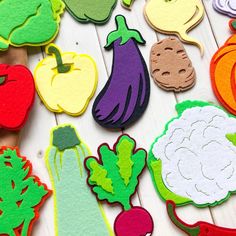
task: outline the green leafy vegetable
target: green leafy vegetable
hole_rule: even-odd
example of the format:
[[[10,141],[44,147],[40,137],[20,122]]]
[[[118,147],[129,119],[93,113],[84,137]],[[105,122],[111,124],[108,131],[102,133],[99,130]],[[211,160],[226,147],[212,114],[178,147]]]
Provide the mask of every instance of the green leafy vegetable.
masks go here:
[[[11,45],[17,46],[28,45],[32,45],[36,46],[40,45],[44,45],[48,43],[55,38],[57,34],[59,29],[60,15],[63,11],[65,6],[61,0],[13,0],[1,0],[0,3],[0,50],[5,50]]]
[[[86,160],[86,166],[88,170],[89,174],[88,183],[92,188],[93,192],[97,195],[100,200],[106,200],[110,203],[114,203],[117,202],[121,204],[125,210],[131,209],[131,205],[130,200],[131,196],[135,193],[136,188],[138,184],[138,178],[142,171],[145,166],[146,160],[146,151],[142,149],[135,150],[135,141],[127,135],[122,135],[118,140],[112,151],[107,144],[101,145],[98,152],[101,159],[101,164],[95,157],[91,157]]]
[[[45,185],[41,183],[37,177],[31,175],[32,168],[30,163],[23,157],[18,154],[16,149],[6,148],[2,148],[0,154],[0,223],[0,235],[7,235],[11,236],[18,235],[25,236],[30,235],[31,228],[33,223],[38,217],[38,211],[40,206],[46,199],[49,196],[50,192]],[[19,230],[18,234],[14,233]]]

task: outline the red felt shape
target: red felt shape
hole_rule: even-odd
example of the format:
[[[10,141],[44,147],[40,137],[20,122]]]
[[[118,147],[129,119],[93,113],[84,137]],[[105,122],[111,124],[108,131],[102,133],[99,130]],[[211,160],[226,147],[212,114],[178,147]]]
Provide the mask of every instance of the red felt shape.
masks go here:
[[[236,229],[233,229],[221,227],[205,222],[201,221],[197,222],[196,223],[191,225],[186,223],[179,218],[176,213],[176,204],[172,201],[167,201],[166,204],[168,214],[171,220],[177,227],[188,235],[191,236],[236,236]]]
[[[30,110],[33,104],[35,96],[35,88],[34,81],[33,77],[31,73],[25,66],[21,65],[16,65],[12,66],[5,64],[0,64],[0,128],[12,130],[18,130],[22,128],[26,121]]]

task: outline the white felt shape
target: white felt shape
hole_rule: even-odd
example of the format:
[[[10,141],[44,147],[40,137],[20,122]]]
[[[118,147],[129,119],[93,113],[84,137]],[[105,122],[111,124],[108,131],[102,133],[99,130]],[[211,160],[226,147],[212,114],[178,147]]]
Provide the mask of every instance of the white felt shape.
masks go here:
[[[213,106],[206,106],[204,107],[196,107],[185,110],[179,119],[175,119],[169,124],[168,129],[164,135],[157,140],[153,147],[152,151],[155,157],[162,160],[162,177],[166,187],[176,194],[190,199],[197,204],[211,204],[226,198],[229,191],[236,191],[236,147],[226,138],[226,134],[236,133],[236,119],[227,115],[223,110]]]

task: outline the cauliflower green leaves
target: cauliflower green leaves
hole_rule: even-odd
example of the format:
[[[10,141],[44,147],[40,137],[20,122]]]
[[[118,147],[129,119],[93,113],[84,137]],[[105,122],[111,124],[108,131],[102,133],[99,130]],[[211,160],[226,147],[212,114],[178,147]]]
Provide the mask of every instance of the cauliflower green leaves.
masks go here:
[[[39,208],[50,194],[51,192],[47,189],[46,185],[42,184],[37,177],[31,175],[32,168],[30,163],[23,157],[19,156],[17,149],[6,148],[4,147],[0,149],[0,219],[0,235],[7,235],[11,236],[16,235],[20,235],[24,236],[29,235],[32,228],[33,222],[38,219],[39,213]]]
[[[146,163],[146,151],[142,149],[135,150],[135,141],[127,135],[122,135],[118,140],[113,149],[111,150],[107,144],[104,144],[99,147],[98,153],[100,157],[100,161],[94,157],[91,157],[86,160],[85,164],[89,172],[88,183],[91,186],[92,190],[97,196],[99,200],[106,200],[110,203],[119,202],[123,207],[125,211],[131,209],[131,196],[135,193],[138,183],[138,179],[144,168]]]
[[[116,6],[117,0],[64,0],[64,1],[69,12],[77,21],[84,23],[88,22],[92,22],[96,24],[103,24],[107,22],[110,18],[112,12],[115,6]]]
[[[60,16],[64,9],[64,3],[60,0],[2,0],[0,3],[0,50],[7,50],[10,44],[11,45],[18,47],[26,45],[35,46],[45,45],[50,42],[55,38],[57,34],[59,29]]]
[[[236,192],[236,119],[227,113],[221,108],[205,102],[197,101],[186,101],[175,106],[179,115],[170,121],[166,126],[162,135],[158,137],[152,145],[149,155],[148,164],[154,184],[159,194],[163,200],[173,200],[178,205],[184,205],[190,203],[198,207],[212,206],[220,204],[229,198],[231,194]]]

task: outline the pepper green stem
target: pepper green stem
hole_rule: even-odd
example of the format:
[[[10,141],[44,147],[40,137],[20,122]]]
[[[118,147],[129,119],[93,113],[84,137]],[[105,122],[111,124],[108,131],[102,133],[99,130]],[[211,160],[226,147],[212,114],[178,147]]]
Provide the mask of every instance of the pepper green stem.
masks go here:
[[[2,85],[5,81],[7,77],[8,76],[0,76],[0,85]]]
[[[52,140],[52,145],[56,147],[61,151],[63,151],[63,150],[75,147],[75,146],[80,144],[80,141],[78,137],[74,128],[69,125],[66,126],[57,128],[53,131]]]
[[[200,233],[200,226],[197,226],[189,225],[183,222],[177,215],[175,209],[176,207],[175,203],[171,201],[167,201],[166,204],[168,214],[171,220],[176,226],[187,234],[193,236],[198,236]]]
[[[142,36],[137,30],[129,29],[127,25],[125,17],[121,15],[117,15],[115,19],[116,20],[117,30],[113,31],[108,35],[107,39],[107,43],[105,47],[105,48],[109,48],[116,40],[121,39],[120,45],[123,45],[127,43],[130,39],[134,39],[137,42],[141,44],[145,44],[146,43]]]
[[[66,73],[70,71],[71,67],[70,65],[63,64],[62,57],[60,50],[55,47],[56,46],[50,45],[49,46],[47,49],[47,54],[52,55],[54,55],[57,63],[57,69],[58,73]]]

